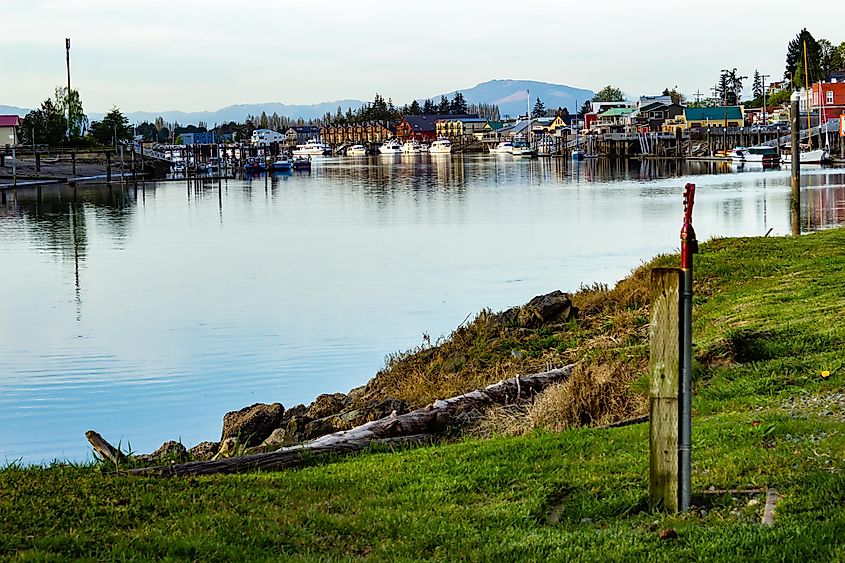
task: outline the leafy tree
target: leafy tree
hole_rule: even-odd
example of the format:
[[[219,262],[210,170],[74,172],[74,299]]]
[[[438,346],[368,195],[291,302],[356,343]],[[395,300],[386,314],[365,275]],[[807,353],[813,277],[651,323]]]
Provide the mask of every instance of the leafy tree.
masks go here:
[[[162,116],[157,116],[154,122],[154,123],[156,130],[160,130],[165,128],[166,127],[165,122]]]
[[[117,107],[113,107],[111,111],[105,115],[101,121],[92,122],[90,130],[91,134],[98,143],[103,144],[116,144],[122,141],[127,141],[132,139],[132,131],[128,124],[128,120],[120,111]]]
[[[821,56],[819,44],[808,31],[805,27],[789,42],[786,57],[786,67],[783,79],[791,81],[794,87],[803,87],[804,79],[803,69],[800,77],[796,75],[798,70],[799,64],[803,67],[805,44],[806,50],[807,64],[809,68],[809,82],[820,79],[821,77]]]
[[[818,42],[820,58],[820,70],[822,79],[827,79],[832,71],[837,70],[842,67],[845,62],[842,55],[845,54],[845,42],[838,47],[833,45],[828,39],[819,39]]]
[[[714,89],[714,93],[721,105],[726,106],[738,105],[742,93],[743,81],[749,77],[738,75],[736,67],[731,70],[727,69],[722,69],[720,76]]]
[[[546,117],[546,108],[540,98],[538,97],[532,110],[531,117],[537,118],[538,117]]]
[[[24,118],[22,124],[22,140],[28,144],[34,143],[55,146],[64,143],[67,126],[67,121],[65,115],[55,104],[53,100],[48,98],[41,104],[40,108],[29,112]]]
[[[68,106],[70,106],[69,135],[69,139],[78,139],[83,136],[88,125],[88,119],[84,113],[78,90],[72,90],[69,97],[67,87],[56,87],[54,93],[54,104],[64,116],[68,116]]]
[[[449,114],[450,106],[449,102],[445,95],[442,95],[439,104],[437,108],[437,114],[444,115]]]
[[[671,89],[665,88],[662,93],[663,96],[670,96],[673,103],[678,104],[682,104],[686,101],[686,97],[679,91],[676,86]]]
[[[621,89],[607,85],[594,95],[592,99],[593,102],[607,102],[624,101],[624,95]]]
[[[165,126],[158,129],[157,134],[157,141],[160,143],[167,143],[170,137],[170,130]]]

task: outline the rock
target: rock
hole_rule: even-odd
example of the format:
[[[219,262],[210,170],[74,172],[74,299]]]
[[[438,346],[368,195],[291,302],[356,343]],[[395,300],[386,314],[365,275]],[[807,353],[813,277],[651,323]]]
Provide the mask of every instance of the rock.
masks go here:
[[[755,499],[752,499],[748,501],[747,506],[749,507],[753,507],[758,505],[759,504],[759,500]]]
[[[220,442],[202,441],[188,450],[188,453],[193,460],[210,460],[216,455],[220,447]]]
[[[254,446],[259,444],[272,433],[274,429],[279,428],[282,424],[285,410],[282,404],[278,403],[269,404],[257,403],[239,410],[227,413],[224,417],[221,441],[231,438],[238,437],[245,446]]]
[[[312,420],[304,416],[294,416],[288,420],[284,429],[284,445],[292,445],[306,440],[305,428],[310,421]]]
[[[300,417],[304,416],[309,408],[302,404],[298,404],[290,408],[285,411],[282,417],[283,424],[279,427],[283,427],[288,420],[294,417]]]
[[[218,451],[212,459],[227,458],[236,455],[239,447],[239,443],[237,438],[226,438],[220,442],[219,450]]]
[[[319,395],[306,411],[305,416],[314,419],[321,419],[339,413],[350,404],[351,400],[346,394],[340,393],[324,394]]]
[[[514,307],[492,317],[495,323],[505,326],[517,326],[527,328],[536,328],[546,324],[558,322],[564,322],[577,315],[577,308],[573,306],[568,295],[558,290],[548,294],[536,296],[525,305],[521,307]]]
[[[667,528],[662,530],[659,534],[659,539],[664,540],[672,539],[676,539],[678,536],[677,532],[671,528]]]
[[[277,428],[262,442],[261,446],[281,446],[285,444],[286,428]]]
[[[172,440],[164,442],[157,450],[150,454],[136,456],[138,460],[146,462],[173,461],[184,461],[188,458],[186,448],[180,443]]]

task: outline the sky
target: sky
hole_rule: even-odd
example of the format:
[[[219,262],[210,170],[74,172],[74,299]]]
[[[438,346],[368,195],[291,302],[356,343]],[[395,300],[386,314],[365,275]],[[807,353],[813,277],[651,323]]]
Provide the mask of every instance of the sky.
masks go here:
[[[536,80],[596,90],[608,84],[620,87],[630,98],[676,86],[691,99],[697,90],[707,94],[723,68],[737,68],[741,75],[753,76],[755,69],[778,80],[783,75],[786,44],[805,26],[817,39],[826,38],[837,44],[845,40],[845,1],[825,0],[823,14],[783,0],[711,1],[707,2],[606,0],[598,4],[560,0],[421,0],[410,2],[366,0],[246,1],[144,0],[138,3],[109,0],[1,0],[0,71],[4,76],[0,90],[0,104],[33,108],[66,81],[64,38],[71,38],[72,87],[79,90],[86,112],[107,112],[113,105],[124,111],[215,110],[232,104],[274,102],[305,104],[344,99],[371,100],[376,92],[400,104],[500,78]]]

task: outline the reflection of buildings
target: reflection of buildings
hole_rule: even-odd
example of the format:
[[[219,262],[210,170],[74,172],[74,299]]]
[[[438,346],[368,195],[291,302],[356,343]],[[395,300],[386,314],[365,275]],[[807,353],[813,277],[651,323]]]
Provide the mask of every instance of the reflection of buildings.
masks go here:
[[[802,211],[804,228],[811,231],[839,226],[845,224],[845,187],[829,187],[809,188],[802,191],[802,196],[807,200]]]

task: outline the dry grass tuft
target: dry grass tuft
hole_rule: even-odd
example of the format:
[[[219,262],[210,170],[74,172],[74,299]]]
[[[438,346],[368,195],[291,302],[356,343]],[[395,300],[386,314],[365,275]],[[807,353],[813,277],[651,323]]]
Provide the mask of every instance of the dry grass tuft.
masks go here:
[[[470,435],[481,438],[487,438],[495,436],[516,436],[523,435],[532,430],[529,414],[531,405],[527,403],[518,403],[520,404],[498,405],[490,408],[465,432]]]
[[[642,372],[643,367],[619,361],[599,364],[579,364],[568,381],[550,388],[540,395],[529,412],[532,427],[558,431],[579,426],[599,426],[642,414],[647,406],[645,398],[631,390],[631,384]]]

